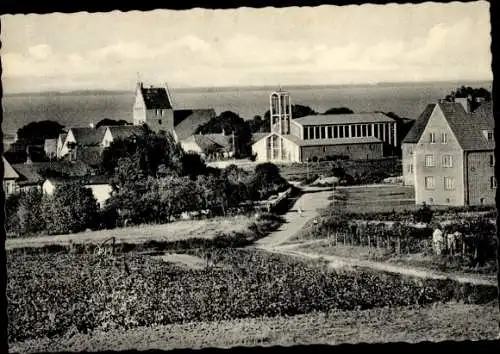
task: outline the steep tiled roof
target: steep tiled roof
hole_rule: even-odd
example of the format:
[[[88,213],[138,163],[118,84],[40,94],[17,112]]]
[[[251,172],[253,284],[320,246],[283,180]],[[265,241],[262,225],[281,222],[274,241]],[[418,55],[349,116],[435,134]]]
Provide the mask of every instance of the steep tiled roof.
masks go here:
[[[231,145],[231,136],[227,136],[222,134],[204,134],[204,136],[210,139],[219,145],[223,147],[230,147]]]
[[[110,131],[114,139],[126,139],[132,136],[137,135],[141,135],[145,133],[145,130],[143,126],[133,125],[127,125],[125,126],[109,126],[107,127]]]
[[[417,119],[410,130],[407,134],[402,141],[402,143],[416,143],[419,141],[422,134],[433,111],[435,107],[435,104],[429,104]]]
[[[440,102],[438,105],[443,112],[451,128],[463,150],[491,150],[495,148],[495,141],[488,141],[486,137],[483,133],[483,130],[493,130],[494,126],[494,120],[491,102],[485,103],[476,109],[474,113],[470,114],[466,113],[462,105],[458,103],[444,102]]]
[[[195,134],[183,140],[183,142],[188,143],[194,143],[200,147],[203,151],[204,152],[219,150],[223,149],[226,145],[221,144],[215,139],[211,139],[208,135],[196,134]]]
[[[19,178],[19,176],[18,174],[4,157],[2,156],[4,167],[4,179],[15,179]]]
[[[44,176],[44,171],[49,170],[53,173],[69,176],[80,177],[89,173],[89,168],[85,163],[79,162],[70,163],[65,161],[55,161],[51,162],[45,162],[26,164],[13,164],[12,167],[19,175],[19,180],[16,182],[21,185],[27,185],[40,184],[46,179]],[[50,179],[58,179],[58,176],[51,176]]]
[[[93,128],[91,127],[85,127],[81,128],[72,128],[70,129],[73,134],[78,145],[87,145],[85,146],[97,145],[101,143],[104,136],[105,130],[106,127]]]
[[[146,109],[171,109],[172,107],[168,94],[165,88],[157,87],[153,87],[149,88],[142,88],[141,91],[146,107]]]
[[[36,164],[13,164],[12,166],[19,176],[19,179],[15,182],[21,186],[28,185],[34,185],[43,183],[45,179],[39,174],[37,169]]]
[[[302,125],[322,125],[345,124],[351,124],[374,123],[393,122],[395,120],[382,113],[376,112],[372,113],[363,113],[345,114],[317,115],[312,115],[294,119],[292,120]]]
[[[194,134],[197,128],[202,125],[205,124],[217,115],[213,109],[194,109],[192,110],[184,109],[182,110],[174,110],[174,129],[176,134],[179,141],[187,138]]]

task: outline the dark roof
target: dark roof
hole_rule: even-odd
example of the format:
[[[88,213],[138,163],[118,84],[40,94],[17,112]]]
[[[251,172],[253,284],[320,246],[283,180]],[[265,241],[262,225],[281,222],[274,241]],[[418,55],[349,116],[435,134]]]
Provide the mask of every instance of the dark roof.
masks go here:
[[[137,135],[142,135],[145,133],[145,129],[143,126],[135,125],[127,125],[125,126],[109,126],[107,127],[110,131],[114,139],[126,139],[132,136]]]
[[[174,110],[174,128],[176,136],[179,141],[183,140],[193,135],[198,127],[209,122],[213,118],[215,118],[216,114],[214,109],[193,109],[191,110],[185,109],[181,110]]]
[[[492,150],[496,147],[494,141],[488,141],[486,137],[483,133],[483,129],[492,131],[494,127],[494,122],[492,106],[491,102],[487,102],[478,107],[473,114],[467,114],[462,105],[458,103],[444,102],[440,102],[438,105],[443,112],[451,128],[463,150],[471,151],[476,150]]]
[[[223,134],[219,133],[221,134],[204,134],[205,137],[213,141],[217,144],[223,147],[229,147],[232,145],[231,140],[231,136],[227,136]]]
[[[140,89],[147,109],[171,109],[172,105],[170,101],[169,96],[165,88],[158,87],[144,88],[144,87]]]
[[[90,166],[96,166],[101,164],[102,160],[102,150],[100,146],[78,146],[76,149],[76,160],[84,163]]]
[[[437,104],[429,104],[424,110],[421,114],[416,120],[412,127],[402,141],[402,143],[416,143],[419,141],[422,134],[433,111],[436,105]]]
[[[45,179],[38,173],[38,169],[36,164],[13,164],[12,166],[19,176],[19,179],[15,182],[21,186],[41,184]]]
[[[224,146],[222,145],[205,135],[197,134],[198,135],[194,135],[187,139],[188,140],[194,140],[195,143],[205,152],[222,149]]]
[[[302,125],[323,125],[346,124],[380,123],[385,122],[394,122],[394,119],[382,113],[378,112],[370,112],[366,113],[342,114],[330,114],[312,115],[299,118],[293,119],[293,121]]]
[[[98,145],[102,142],[104,135],[106,127],[102,127],[96,128],[89,127],[77,128],[72,128],[70,129],[78,145],[85,145],[89,146],[94,145]]]

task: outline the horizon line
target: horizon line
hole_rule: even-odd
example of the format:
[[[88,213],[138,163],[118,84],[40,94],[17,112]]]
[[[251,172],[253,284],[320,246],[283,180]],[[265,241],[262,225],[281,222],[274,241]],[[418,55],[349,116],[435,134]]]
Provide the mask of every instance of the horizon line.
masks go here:
[[[490,79],[480,79],[452,80],[449,79],[445,80],[429,80],[407,81],[390,81],[350,83],[336,83],[314,84],[295,84],[283,85],[281,86],[294,88],[301,87],[335,87],[358,86],[374,86],[411,84],[452,83],[463,83],[463,85],[470,83],[486,82],[491,84],[494,80]],[[134,91],[134,89],[99,89],[84,88],[80,89],[71,89],[67,90],[59,89],[60,90],[55,89],[39,91],[23,91],[7,92],[4,88],[4,96],[39,94],[67,94],[85,92],[125,93]],[[266,84],[236,85],[206,86],[187,86],[183,85],[175,86],[170,86],[169,89],[174,90],[206,90],[229,89],[241,89],[264,88],[271,88],[276,87],[279,85]],[[157,88],[158,84],[152,86]]]

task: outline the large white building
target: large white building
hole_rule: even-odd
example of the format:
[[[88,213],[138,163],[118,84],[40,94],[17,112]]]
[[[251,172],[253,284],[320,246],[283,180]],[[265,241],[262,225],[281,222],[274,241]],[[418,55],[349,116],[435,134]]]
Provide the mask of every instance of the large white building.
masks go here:
[[[321,115],[314,115],[293,119],[292,114],[292,107],[290,94],[282,89],[270,94],[270,132],[260,137],[251,145],[257,161],[292,162],[301,162],[340,157],[352,159],[362,159],[366,160],[382,158],[384,151],[384,144],[397,146],[397,136],[396,121],[382,113],[325,114]]]

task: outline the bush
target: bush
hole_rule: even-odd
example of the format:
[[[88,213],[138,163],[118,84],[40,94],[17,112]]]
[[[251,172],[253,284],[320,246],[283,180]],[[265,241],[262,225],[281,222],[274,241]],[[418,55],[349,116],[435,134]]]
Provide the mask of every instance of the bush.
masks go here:
[[[432,220],[434,213],[434,212],[429,206],[424,203],[423,206],[416,211],[413,214],[415,222],[422,222],[426,224],[429,224]]]
[[[99,225],[98,209],[97,202],[93,195],[91,190],[77,183],[71,182],[62,184],[57,186],[53,195],[49,197],[45,195],[43,209],[46,222],[46,227],[49,234],[60,234],[80,232],[89,229],[97,229]]]
[[[5,204],[5,228],[7,234],[11,234],[18,235],[20,230],[19,229],[20,220],[19,218],[18,211],[20,203],[20,194],[9,195],[6,199]]]
[[[43,210],[44,206],[42,204],[43,195],[41,191],[37,189],[33,189],[21,193],[19,199],[19,206],[17,212],[17,216],[19,220],[19,233],[24,236],[41,233],[45,228],[46,224],[43,215]]]

